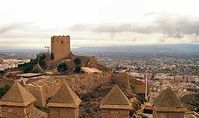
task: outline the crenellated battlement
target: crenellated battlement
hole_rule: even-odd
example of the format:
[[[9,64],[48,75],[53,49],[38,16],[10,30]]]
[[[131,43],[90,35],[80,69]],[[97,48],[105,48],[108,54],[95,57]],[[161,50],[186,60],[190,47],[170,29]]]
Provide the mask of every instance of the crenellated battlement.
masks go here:
[[[70,45],[70,37],[69,35],[65,36],[64,35],[62,36],[52,36],[51,39],[51,55],[53,60],[56,60],[66,58],[70,58],[70,52],[71,54]]]

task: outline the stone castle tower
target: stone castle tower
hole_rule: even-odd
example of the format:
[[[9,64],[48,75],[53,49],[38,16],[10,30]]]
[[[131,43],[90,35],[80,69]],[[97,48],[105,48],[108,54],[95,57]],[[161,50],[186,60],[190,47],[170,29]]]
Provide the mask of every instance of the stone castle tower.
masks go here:
[[[51,55],[53,60],[56,60],[66,58],[70,58],[71,51],[70,48],[70,36],[68,35],[66,36],[52,36],[51,39]]]
[[[153,118],[184,118],[184,115],[187,110],[182,104],[182,102],[178,98],[174,92],[171,88],[167,88],[167,89],[161,92],[159,96],[155,99],[154,103]]]

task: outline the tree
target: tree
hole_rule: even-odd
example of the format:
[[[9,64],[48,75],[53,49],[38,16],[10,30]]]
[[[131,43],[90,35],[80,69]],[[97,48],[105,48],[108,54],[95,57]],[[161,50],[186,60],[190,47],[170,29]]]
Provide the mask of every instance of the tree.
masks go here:
[[[0,77],[4,75],[5,73],[5,71],[0,70]]]
[[[65,63],[60,63],[57,67],[58,72],[66,72],[68,69],[68,65]]]
[[[40,73],[44,72],[44,71],[39,64],[38,64],[34,65],[34,66],[31,72],[36,73]]]
[[[21,70],[25,73],[31,72],[31,71],[33,68],[33,64],[29,63],[24,63],[26,64],[22,64],[18,66],[20,69]]]
[[[5,95],[5,94],[10,88],[10,86],[6,84],[5,86],[4,84],[4,86],[0,88],[0,98]]]
[[[75,71],[73,72],[78,73],[81,71],[81,66],[79,65],[78,65],[75,67]]]
[[[79,58],[75,58],[74,61],[75,65],[80,65],[81,63],[81,59]]]
[[[26,73],[34,71],[34,69],[35,65],[39,63],[39,66],[43,69],[47,68],[46,67],[46,55],[44,54],[38,54],[36,58],[30,60],[30,62],[18,65],[18,68],[21,70],[25,73]]]
[[[75,58],[74,60],[75,66],[76,64],[74,72],[77,73],[79,73],[81,70],[81,59],[79,58]]]
[[[39,54],[37,58],[38,59],[39,57],[39,64],[42,69],[46,69],[46,57],[48,57],[44,54]]]

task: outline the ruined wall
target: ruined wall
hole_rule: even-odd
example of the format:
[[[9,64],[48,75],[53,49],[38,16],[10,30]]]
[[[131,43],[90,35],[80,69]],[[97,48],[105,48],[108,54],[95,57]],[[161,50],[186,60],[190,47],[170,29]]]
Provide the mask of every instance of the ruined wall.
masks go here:
[[[112,81],[111,74],[106,73],[108,74],[85,74],[80,76],[76,76],[76,78],[65,78],[65,79],[68,83],[68,84],[72,89],[72,90],[78,94],[83,94],[87,93],[92,92],[92,90],[104,84],[112,83]]]
[[[128,93],[132,93],[131,86],[130,88],[129,76],[127,74],[123,74],[117,73],[119,74],[112,74],[112,79],[114,84],[116,84],[121,87],[125,89]]]
[[[100,116],[100,118],[130,118],[130,115],[128,110],[102,110]]]
[[[154,112],[153,114],[153,118],[184,118],[184,113],[179,113],[175,112],[177,113],[173,112]]]
[[[46,104],[46,95],[47,97],[46,92],[45,93],[42,87],[40,87],[31,85],[27,85],[27,87],[26,87],[29,92],[37,99],[34,104],[37,106],[44,107]]]
[[[61,83],[58,81],[53,81],[53,83],[47,84],[43,86],[38,86],[30,84],[26,86],[27,90],[38,100],[35,103],[35,105],[41,107],[45,107],[49,99],[56,94],[60,87],[62,83]]]
[[[51,107],[50,110],[49,118],[79,118],[79,108],[57,108]]]
[[[47,99],[55,95],[59,89],[61,87],[62,83],[58,81],[57,81],[53,83],[48,86],[46,86],[46,99]]]
[[[3,117],[7,118],[5,117],[12,118],[34,118],[33,114],[33,110],[32,112],[34,106],[33,105],[32,103],[31,105],[30,105],[26,107],[9,106],[2,106],[2,117]]]
[[[53,60],[56,60],[65,58],[69,58],[71,52],[70,47],[70,36],[52,36],[51,39],[51,51],[53,58]]]

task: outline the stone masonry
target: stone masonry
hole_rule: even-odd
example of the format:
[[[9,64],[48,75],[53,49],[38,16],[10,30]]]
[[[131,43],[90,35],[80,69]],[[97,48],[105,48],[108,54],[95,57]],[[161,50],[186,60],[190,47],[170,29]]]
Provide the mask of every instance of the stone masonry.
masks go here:
[[[2,113],[2,117],[5,118],[46,118],[47,116],[47,114],[42,115],[42,112],[41,112],[34,107],[34,105],[33,105],[36,100],[26,89],[22,87],[19,83],[15,82],[14,84],[8,91],[1,99],[0,102]]]
[[[130,111],[132,108],[131,102],[129,100],[122,91],[119,87],[118,85],[115,85],[112,89],[103,99],[100,105],[100,106],[101,111],[102,109],[100,117],[103,118],[129,118],[130,116]]]
[[[172,89],[171,88],[167,88],[167,89],[161,92],[159,96],[155,99],[154,106],[153,114],[153,118],[184,118],[184,115],[187,110],[182,104],[180,100],[181,99],[178,99],[176,95]]]
[[[57,60],[65,58],[70,58],[71,51],[70,48],[70,36],[68,35],[66,36],[52,36],[51,39],[51,56],[53,60]]]
[[[50,111],[49,118],[79,118],[79,107],[81,100],[79,98],[72,90],[68,85],[67,83],[64,83],[55,95],[53,98],[52,96],[52,98],[47,105],[50,109]]]

